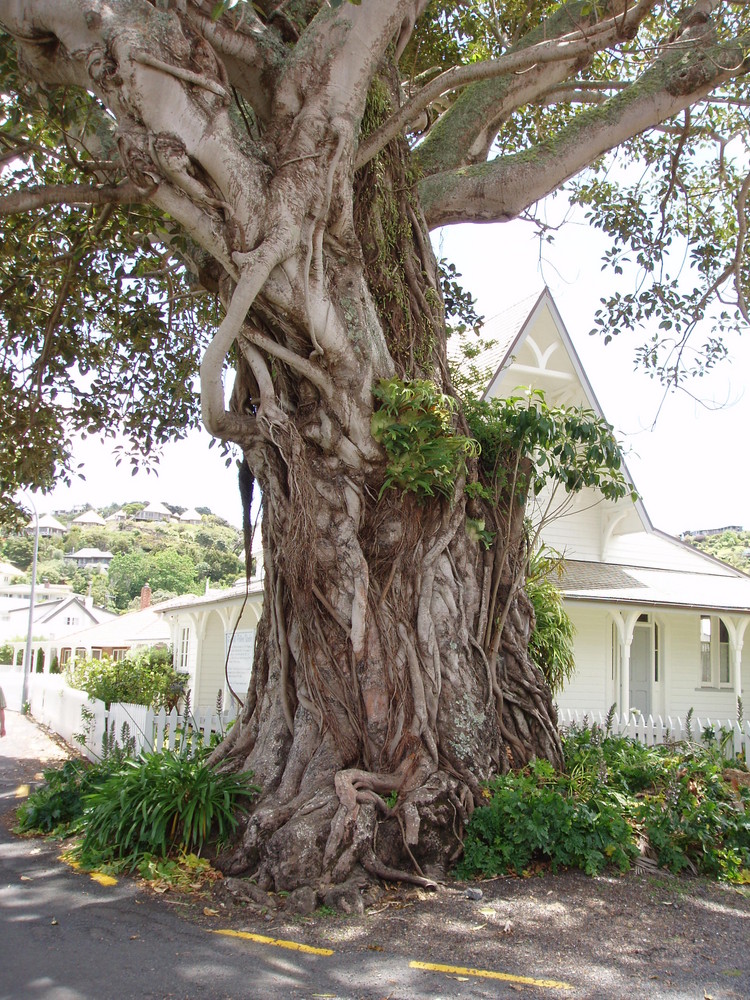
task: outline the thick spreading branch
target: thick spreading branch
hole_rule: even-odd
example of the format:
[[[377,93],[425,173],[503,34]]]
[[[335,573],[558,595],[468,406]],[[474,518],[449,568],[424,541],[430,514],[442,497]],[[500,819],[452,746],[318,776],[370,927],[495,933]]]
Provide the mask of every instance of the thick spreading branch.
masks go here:
[[[515,155],[500,157],[490,162],[425,178],[420,187],[425,213],[431,228],[459,222],[505,221],[514,218],[607,152],[628,139],[668,120],[703,98],[713,89],[747,72],[748,67],[742,40],[718,45],[704,25],[689,29],[667,47],[655,64],[627,89],[611,97],[601,106],[583,112],[544,144]]]
[[[401,132],[435,101],[443,95],[481,81],[503,78],[552,63],[566,63],[558,72],[567,76],[580,60],[632,36],[640,23],[654,5],[655,0],[642,0],[634,8],[619,16],[613,16],[603,21],[583,24],[575,30],[556,38],[535,42],[511,51],[497,59],[453,67],[435,77],[423,87],[360,146],[354,168],[359,168]],[[529,79],[517,79],[506,91],[495,110],[495,118],[501,106],[507,113],[520,103],[526,103],[537,95],[529,92]],[[545,89],[553,85],[548,74],[535,74],[535,82],[541,79]]]
[[[30,212],[52,205],[93,205],[143,203],[153,192],[156,185],[149,189],[144,189],[129,181],[124,181],[119,184],[94,187],[80,184],[44,186],[19,190],[0,196],[0,215],[9,215],[21,212]]]

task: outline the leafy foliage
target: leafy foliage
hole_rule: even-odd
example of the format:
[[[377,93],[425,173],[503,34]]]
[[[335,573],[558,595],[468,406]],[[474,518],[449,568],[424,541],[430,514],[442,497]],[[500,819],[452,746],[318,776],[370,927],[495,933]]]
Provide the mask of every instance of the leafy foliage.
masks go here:
[[[553,694],[558,693],[575,672],[574,645],[575,628],[565,609],[562,592],[548,576],[533,576],[526,581],[526,591],[534,608],[535,623],[529,639],[529,653],[534,661],[540,668]]]
[[[686,543],[747,573],[750,572],[750,531],[728,529],[717,534],[693,537],[685,537]]]
[[[117,752],[94,764],[79,760],[67,760],[61,767],[44,770],[44,782],[16,811],[16,832],[63,836],[78,835],[82,836],[68,854],[86,868],[138,869],[142,877],[182,887],[213,876],[208,865],[189,852],[200,849],[210,836],[223,840],[236,828],[238,813],[244,812],[259,789],[251,783],[252,774],[222,775],[208,768],[201,756],[191,757],[177,753],[150,754],[137,759],[125,759]]]
[[[186,675],[174,671],[171,650],[163,648],[153,648],[141,651],[121,660],[112,660],[107,657],[100,659],[76,659],[66,669],[66,678],[71,686],[108,704],[120,702],[148,705],[158,709],[173,707],[184,692]]]
[[[403,381],[395,377],[380,382],[373,391],[379,407],[373,415],[371,425],[373,437],[383,446],[388,457],[386,477],[380,494],[390,487],[413,493],[420,499],[440,495],[451,498],[457,479],[464,471],[467,456],[477,454],[476,442],[455,432],[453,424],[456,402],[438,390],[434,383],[424,380]]]
[[[488,876],[511,870],[520,874],[536,863],[577,867],[594,874],[611,862],[624,871],[637,856],[639,839],[646,843],[660,865],[674,872],[690,869],[715,878],[744,883],[750,882],[750,790],[741,788],[735,792],[721,774],[727,762],[713,749],[691,745],[647,747],[626,738],[610,736],[597,727],[571,730],[564,741],[566,772],[558,775],[544,762],[536,762],[522,772],[496,779],[487,787],[488,804],[474,811],[467,832],[464,858],[458,871],[463,877]]]
[[[83,797],[105,781],[110,771],[108,762],[92,765],[77,759],[64,761],[62,767],[45,769],[43,773],[44,783],[32,793],[16,812],[16,830],[20,833],[35,833],[68,835],[76,828],[83,814]]]
[[[547,485],[561,485],[567,493],[575,493],[587,487],[595,489],[608,499],[615,500],[634,494],[623,474],[621,453],[610,425],[591,410],[581,407],[549,406],[541,390],[530,390],[525,395],[505,398],[480,399],[470,395],[466,401],[466,416],[473,435],[481,447],[481,470],[498,498],[508,491],[523,497],[531,490],[538,496]],[[524,458],[533,463],[529,478],[514,478]]]
[[[589,874],[598,874],[610,860],[622,870],[626,870],[636,851],[630,827],[622,817],[619,803],[614,798],[576,799],[570,792],[569,780],[545,761],[535,761],[524,771],[496,779],[488,785],[489,805],[478,808],[472,815],[464,847],[464,858],[458,870],[459,877],[478,875],[487,877],[511,870],[522,875],[535,861],[544,860],[555,869],[561,866],[582,868]]]
[[[132,868],[147,854],[165,857],[174,851],[199,850],[211,834],[223,841],[237,826],[237,811],[245,811],[250,799],[260,790],[251,783],[252,775],[248,772],[231,775],[218,773],[207,767],[200,757],[189,757],[174,753],[156,753],[126,762],[120,770],[110,775],[103,784],[84,798],[85,826],[78,854],[83,865],[98,865],[102,859],[122,860]]]

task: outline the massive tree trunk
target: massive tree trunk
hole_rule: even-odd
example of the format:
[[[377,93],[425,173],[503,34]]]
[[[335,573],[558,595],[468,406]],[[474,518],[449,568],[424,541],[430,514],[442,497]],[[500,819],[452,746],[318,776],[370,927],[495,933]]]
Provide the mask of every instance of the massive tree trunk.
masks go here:
[[[526,557],[522,502],[510,502],[507,510],[481,512],[497,529],[497,544],[488,552],[467,534],[463,478],[450,498],[421,499],[383,486],[386,456],[371,442],[372,389],[377,377],[430,378],[449,394],[445,325],[436,264],[408,168],[406,144],[394,142],[355,178],[355,227],[344,243],[322,241],[321,271],[325,271],[331,312],[343,318],[351,351],[349,363],[335,368],[319,357],[331,385],[327,396],[277,357],[273,379],[275,418],[246,447],[246,460],[262,491],[265,600],[250,691],[238,724],[214,756],[214,764],[252,769],[264,792],[240,846],[226,864],[233,871],[254,870],[261,884],[278,890],[347,878],[357,865],[374,875],[422,880],[444,875],[460,853],[463,829],[486,779],[539,755],[559,764],[560,752],[550,694],[526,651],[532,611],[520,584]],[[250,365],[242,367],[234,392],[234,410],[263,409],[263,392]],[[267,304],[250,312],[263,336],[279,341],[279,316]],[[305,343],[304,315],[295,330],[284,316],[286,343]],[[348,427],[332,400],[357,400]],[[368,110],[388,93],[382,78],[375,85]]]
[[[386,488],[386,454],[372,435],[373,390],[383,378],[427,378],[450,396],[445,327],[437,270],[404,142],[396,139],[356,173],[353,166],[361,129],[370,133],[396,104],[393,51],[403,25],[404,0],[323,8],[310,26],[299,57],[279,48],[259,53],[274,81],[265,104],[231,103],[229,78],[237,51],[256,45],[251,22],[229,36],[194,4],[35,0],[21,5],[0,3],[4,23],[15,33],[24,64],[45,80],[88,87],[118,119],[117,144],[131,187],[179,222],[190,239],[176,243],[201,281],[221,294],[227,314],[202,362],[203,419],[212,434],[238,443],[262,492],[266,598],[250,688],[239,722],[212,759],[218,767],[251,769],[263,790],[242,840],[226,866],[233,871],[256,871],[261,884],[279,890],[344,880],[358,868],[381,877],[431,878],[446,872],[460,852],[462,832],[485,779],[538,755],[561,762],[551,695],[526,650],[532,612],[518,580],[526,556],[522,503],[512,496],[501,511],[467,500],[462,486],[477,475],[470,459],[449,497],[405,495]],[[489,551],[467,532],[467,503],[497,534]],[[237,371],[230,409],[225,408],[222,371],[230,355]],[[249,60],[230,82],[241,90],[253,83]]]

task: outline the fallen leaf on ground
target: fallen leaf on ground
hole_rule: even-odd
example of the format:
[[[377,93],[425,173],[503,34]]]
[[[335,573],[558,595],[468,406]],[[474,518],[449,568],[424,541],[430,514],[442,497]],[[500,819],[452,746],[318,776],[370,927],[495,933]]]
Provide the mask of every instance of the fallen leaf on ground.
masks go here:
[[[208,907],[203,907],[203,914],[207,916],[215,916],[219,915],[219,910]]]

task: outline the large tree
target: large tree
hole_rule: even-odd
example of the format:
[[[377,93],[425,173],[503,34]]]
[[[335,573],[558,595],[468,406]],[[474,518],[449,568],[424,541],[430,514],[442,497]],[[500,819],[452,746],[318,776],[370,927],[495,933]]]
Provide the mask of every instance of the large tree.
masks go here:
[[[446,224],[514,219],[572,178],[595,223],[629,241],[651,275],[672,235],[694,240],[701,293],[683,297],[658,273],[646,299],[612,302],[623,321],[639,311],[685,315],[683,335],[714,292],[733,282],[742,308],[746,190],[730,140],[744,141],[747,16],[744,4],[609,0],[444,2],[423,0],[0,0],[4,47],[2,366],[4,483],[43,486],[70,467],[69,430],[124,431],[147,452],[194,420],[196,366],[199,361],[202,420],[213,436],[242,450],[244,496],[256,481],[262,492],[266,587],[251,684],[239,721],[213,758],[218,767],[251,768],[264,791],[228,868],[254,870],[267,888],[344,881],[354,872],[421,878],[450,867],[482,780],[539,754],[560,763],[552,697],[526,649],[533,612],[520,582],[529,554],[523,499],[543,478],[531,460],[547,455],[546,473],[568,489],[598,480],[595,470],[576,480],[560,463],[575,452],[596,466],[608,448],[582,417],[553,420],[535,402],[500,435],[481,422],[504,416],[457,402],[446,361],[446,313],[467,302],[432,254],[429,231]],[[620,146],[626,166],[637,162],[655,209],[627,188],[633,172],[601,157]],[[229,366],[235,375],[228,403],[223,379]],[[554,428],[572,437],[568,446],[549,438]]]

